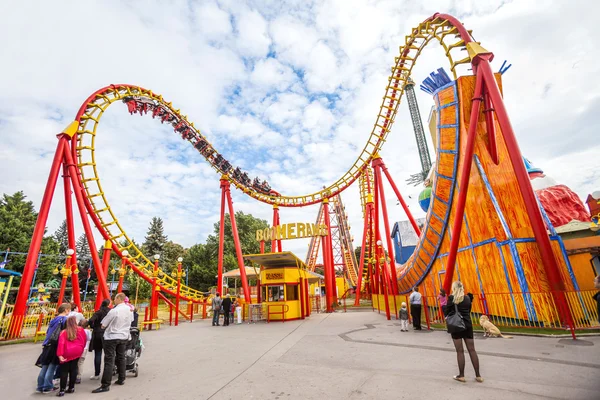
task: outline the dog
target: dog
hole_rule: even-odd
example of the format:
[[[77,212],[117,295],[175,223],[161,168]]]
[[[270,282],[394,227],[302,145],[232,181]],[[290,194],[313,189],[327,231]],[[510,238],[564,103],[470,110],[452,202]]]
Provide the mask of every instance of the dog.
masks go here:
[[[511,336],[506,336],[502,335],[501,331],[492,323],[486,315],[482,315],[479,320],[480,324],[484,331],[484,337],[500,337],[510,339],[514,338]]]

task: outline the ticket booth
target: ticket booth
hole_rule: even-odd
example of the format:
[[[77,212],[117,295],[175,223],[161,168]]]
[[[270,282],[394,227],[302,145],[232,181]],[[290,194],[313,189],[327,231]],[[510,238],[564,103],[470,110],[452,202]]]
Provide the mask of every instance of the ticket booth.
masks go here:
[[[261,296],[263,307],[263,313],[268,321],[285,321],[305,318],[310,315],[309,286],[315,278],[313,274],[307,271],[305,263],[290,252],[280,252],[278,253],[271,253],[247,255],[244,258],[261,266],[260,278]]]

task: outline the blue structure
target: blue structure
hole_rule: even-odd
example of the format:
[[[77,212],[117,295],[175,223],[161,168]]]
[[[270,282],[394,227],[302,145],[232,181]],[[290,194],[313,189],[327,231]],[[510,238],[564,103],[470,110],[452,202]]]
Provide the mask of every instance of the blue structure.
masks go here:
[[[415,250],[418,240],[418,238],[409,220],[396,222],[394,225],[391,233],[391,237],[393,241],[394,247],[395,262],[398,264],[403,264],[408,260]],[[416,221],[418,225],[423,225],[425,222],[425,218],[418,218]]]

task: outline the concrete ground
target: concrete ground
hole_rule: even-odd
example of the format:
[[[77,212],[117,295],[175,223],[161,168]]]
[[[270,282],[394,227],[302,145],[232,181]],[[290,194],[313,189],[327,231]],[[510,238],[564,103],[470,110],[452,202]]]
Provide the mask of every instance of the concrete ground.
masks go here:
[[[477,383],[467,354],[466,385],[450,379],[457,373],[455,352],[449,335],[441,331],[400,332],[396,320],[388,321],[381,315],[369,311],[328,314],[314,314],[304,321],[234,325],[229,327],[212,327],[209,320],[197,321],[142,334],[145,350],[140,358],[140,377],[129,376],[124,386],[113,385],[107,394],[90,394],[99,382],[88,380],[93,371],[93,354],[89,352],[85,364],[83,383],[76,386],[76,394],[66,394],[67,399],[379,399],[386,398],[407,399],[600,399],[600,337],[587,337],[577,341],[569,339],[526,337],[510,339],[488,339],[477,335],[476,340],[484,383]],[[34,363],[41,349],[40,343],[0,346],[0,398],[5,399],[25,399],[46,396],[33,394],[38,370]]]

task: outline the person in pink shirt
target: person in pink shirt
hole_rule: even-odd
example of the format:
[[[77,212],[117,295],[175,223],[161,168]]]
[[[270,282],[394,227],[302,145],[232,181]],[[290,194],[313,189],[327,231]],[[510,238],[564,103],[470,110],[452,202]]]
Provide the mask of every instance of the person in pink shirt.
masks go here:
[[[62,331],[59,337],[57,351],[57,356],[60,362],[60,389],[57,396],[61,397],[64,396],[67,383],[67,377],[69,377],[69,387],[66,393],[74,393],[74,389],[78,371],[78,361],[85,347],[87,338],[85,331],[82,327],[78,326],[76,316],[72,316],[67,319],[66,329]]]

